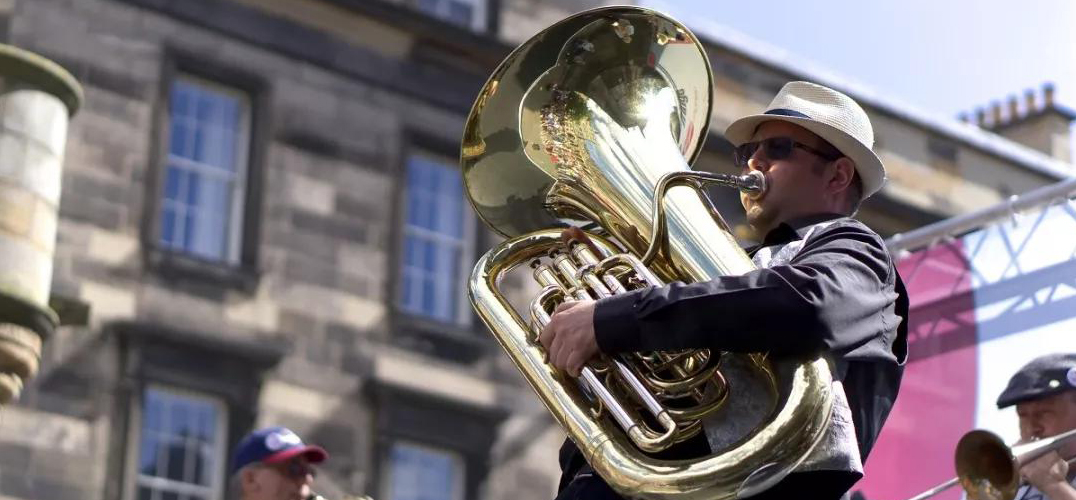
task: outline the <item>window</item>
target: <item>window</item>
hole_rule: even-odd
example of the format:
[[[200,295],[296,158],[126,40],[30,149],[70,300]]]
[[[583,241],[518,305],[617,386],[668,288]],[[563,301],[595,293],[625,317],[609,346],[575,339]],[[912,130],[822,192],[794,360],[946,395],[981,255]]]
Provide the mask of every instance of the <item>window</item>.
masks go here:
[[[385,497],[389,500],[462,500],[464,490],[464,468],[462,459],[454,454],[446,451],[398,441],[390,450],[388,473],[390,477],[387,482],[388,491]]]
[[[409,313],[449,323],[465,324],[470,316],[464,290],[465,276],[469,275],[473,249],[474,221],[464,195],[462,177],[458,168],[423,155],[412,155],[407,162],[403,236],[403,251],[399,302],[402,309]]]
[[[459,26],[479,31],[484,31],[486,27],[486,21],[485,0],[416,0],[416,5],[419,10],[433,16]]]
[[[153,386],[144,392],[139,429],[134,500],[215,500],[221,497],[222,483],[219,472],[223,471],[225,414],[222,403],[206,397],[178,392]]]
[[[958,146],[953,142],[935,137],[929,137],[927,146],[928,150],[933,157],[950,162],[956,162],[958,157]]]
[[[169,134],[159,222],[159,244],[165,249],[189,254],[207,260],[235,264],[239,262],[243,214],[243,198],[246,186],[247,154],[249,147],[250,113],[249,98],[243,93],[208,81],[182,75],[173,82],[169,98]]]

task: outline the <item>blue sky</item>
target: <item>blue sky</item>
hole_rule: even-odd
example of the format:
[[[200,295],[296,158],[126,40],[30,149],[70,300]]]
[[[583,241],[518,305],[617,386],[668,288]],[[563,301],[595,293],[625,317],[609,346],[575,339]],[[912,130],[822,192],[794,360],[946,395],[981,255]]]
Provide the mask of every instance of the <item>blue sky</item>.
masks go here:
[[[1070,108],[1076,108],[1076,0],[974,1],[924,0],[883,1],[783,0],[725,2],[717,0],[644,0],[644,4],[668,13],[703,34],[700,18],[773,46],[829,72],[857,82],[934,115],[953,117],[960,111],[970,112],[995,100],[1004,101],[1013,93],[1023,102],[1023,91],[1034,88],[1039,94],[1043,82],[1055,83],[1055,100]]]

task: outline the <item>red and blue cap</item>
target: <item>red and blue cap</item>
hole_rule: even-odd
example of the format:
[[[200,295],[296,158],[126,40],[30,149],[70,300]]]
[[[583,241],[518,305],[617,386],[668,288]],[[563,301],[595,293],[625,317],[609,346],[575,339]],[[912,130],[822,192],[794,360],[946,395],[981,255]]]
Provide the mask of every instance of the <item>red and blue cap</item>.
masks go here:
[[[238,445],[233,456],[232,469],[233,474],[244,466],[257,462],[269,464],[282,462],[298,456],[305,456],[310,463],[319,463],[325,461],[328,457],[327,452],[319,446],[304,444],[297,434],[287,428],[278,426],[256,430],[244,437]]]

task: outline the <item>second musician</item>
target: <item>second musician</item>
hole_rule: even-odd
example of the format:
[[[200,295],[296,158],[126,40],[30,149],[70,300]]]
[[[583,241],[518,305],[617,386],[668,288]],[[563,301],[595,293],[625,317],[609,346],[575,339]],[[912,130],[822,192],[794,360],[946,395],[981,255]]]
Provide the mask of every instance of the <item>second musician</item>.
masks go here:
[[[1016,405],[1022,442],[1051,437],[1076,428],[1076,353],[1047,355],[1034,359],[1013,375],[997,402],[999,409]],[[1016,497],[1021,500],[1076,500],[1076,468],[1070,467],[1067,461],[1076,458],[1076,440],[1024,466],[1020,470],[1022,478],[1030,485],[1021,488]]]
[[[886,180],[883,165],[873,151],[873,129],[865,112],[850,98],[829,88],[805,82],[790,82],[782,88],[764,113],[741,118],[730,125],[724,134],[735,147],[735,161],[743,171],[756,170],[765,174],[769,190],[759,199],[741,198],[750,225],[764,240],[751,254],[760,269],[741,276],[725,276],[713,281],[645,289],[605,299],[562,304],[540,337],[554,365],[578,376],[584,363],[597,354],[703,348],[739,352],[768,352],[775,357],[827,353],[834,365],[836,398],[832,422],[822,442],[799,469],[773,488],[754,498],[811,498],[823,500],[840,498],[862,475],[862,465],[894,403],[906,358],[907,294],[881,237],[852,217],[863,200],[878,191]],[[620,498],[592,470],[570,440],[561,449],[562,477],[558,499],[607,499]],[[704,436],[672,448],[664,458],[684,458],[709,451]]]

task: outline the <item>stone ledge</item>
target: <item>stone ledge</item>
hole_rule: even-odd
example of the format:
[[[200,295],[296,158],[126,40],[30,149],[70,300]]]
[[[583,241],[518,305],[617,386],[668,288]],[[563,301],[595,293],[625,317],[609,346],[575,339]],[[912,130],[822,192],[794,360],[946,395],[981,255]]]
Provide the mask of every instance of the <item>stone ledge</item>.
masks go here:
[[[0,44],[0,63],[4,68],[4,78],[24,82],[55,96],[63,102],[68,109],[70,115],[74,115],[82,103],[83,97],[83,91],[75,78],[66,70],[57,64],[34,53],[6,44]]]
[[[4,409],[3,424],[0,428],[0,442],[23,445],[35,450],[51,450],[72,455],[90,456],[93,430],[90,422],[62,415],[44,412],[17,406],[9,406]]]
[[[483,408],[493,408],[496,404],[496,387],[492,382],[473,375],[439,366],[428,361],[393,355],[389,353],[383,353],[376,357],[373,377],[380,383],[406,388],[415,392],[433,395]]]

